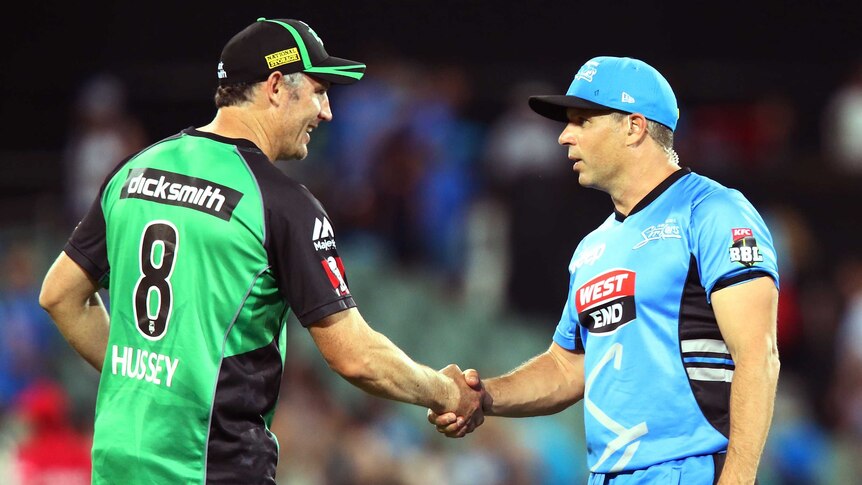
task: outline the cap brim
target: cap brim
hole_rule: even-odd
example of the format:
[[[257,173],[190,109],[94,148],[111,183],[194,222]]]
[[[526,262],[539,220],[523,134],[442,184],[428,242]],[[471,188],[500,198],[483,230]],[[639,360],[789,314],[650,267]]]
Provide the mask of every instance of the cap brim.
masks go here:
[[[564,122],[568,122],[567,108],[578,108],[600,110],[610,109],[605,106],[578,97],[565,95],[543,95],[541,96],[531,96],[528,101],[531,109],[540,115],[553,120]]]
[[[335,84],[351,84],[359,80],[363,77],[366,68],[365,64],[355,61],[331,56],[302,72],[325,80]]]

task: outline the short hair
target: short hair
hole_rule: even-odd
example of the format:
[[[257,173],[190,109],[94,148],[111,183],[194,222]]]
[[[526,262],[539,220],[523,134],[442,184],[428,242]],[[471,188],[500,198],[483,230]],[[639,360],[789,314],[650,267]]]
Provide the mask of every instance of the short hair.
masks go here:
[[[662,148],[668,152],[673,150],[673,132],[671,129],[664,125],[655,121],[647,119],[647,132],[652,139]],[[631,113],[629,113],[615,110],[611,113],[616,121],[620,121]]]
[[[660,123],[651,120],[647,120],[647,133],[666,151],[673,149],[674,135],[673,131],[668,127]]]
[[[214,101],[217,109],[218,108],[240,105],[252,101],[253,91],[254,87],[260,83],[238,83],[229,85],[220,85],[217,89],[214,97]],[[293,90],[299,85],[303,74],[299,72],[284,75],[283,80],[285,86]]]

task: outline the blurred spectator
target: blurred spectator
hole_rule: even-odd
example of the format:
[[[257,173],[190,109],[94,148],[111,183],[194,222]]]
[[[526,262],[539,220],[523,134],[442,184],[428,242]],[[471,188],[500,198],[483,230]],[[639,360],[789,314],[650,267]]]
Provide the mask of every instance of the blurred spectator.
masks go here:
[[[533,485],[540,483],[538,479],[539,474],[533,454],[522,444],[522,440],[518,439],[511,425],[493,419],[486,421],[483,427],[484,433],[475,435],[467,444],[466,448],[453,455],[449,461],[447,483],[453,485]]]
[[[858,451],[862,451],[862,258],[854,256],[847,259],[840,269],[839,284],[846,301],[845,310],[840,320],[840,325],[837,335],[837,355],[836,374],[833,397],[838,416],[835,429],[853,443]],[[862,463],[856,462],[857,476],[862,478]]]
[[[767,173],[771,170],[787,168],[798,154],[800,147],[796,142],[797,138],[798,119],[797,108],[792,99],[779,92],[767,92],[757,98],[752,107],[751,120],[751,145],[749,149],[751,163],[761,173]]]
[[[374,224],[375,212],[380,206],[373,186],[375,166],[379,163],[378,157],[380,152],[386,150],[383,146],[404,124],[404,120],[409,114],[405,107],[412,97],[412,90],[420,71],[382,46],[367,48],[369,68],[362,81],[349,89],[332,89],[330,95],[335,117],[325,128],[331,133],[331,138],[338,141],[327,145],[324,157],[332,173],[318,176],[325,180],[320,185],[320,196],[329,209],[346,239],[358,233],[368,236]]]
[[[502,485],[525,485],[538,483],[538,472],[529,449],[521,444],[522,438],[515,427],[503,421],[487,422],[485,434],[473,436],[464,444],[453,443],[418,425],[425,415],[407,413],[397,404],[366,395],[356,395],[354,400],[333,399],[333,389],[325,385],[326,377],[308,362],[293,357],[286,365],[282,391],[272,430],[279,437],[280,453],[277,475],[279,483],[295,485],[435,485],[439,484]]]
[[[685,161],[695,170],[703,173],[743,178],[788,166],[799,153],[795,135],[797,128],[797,108],[788,97],[777,92],[766,92],[749,101],[729,101],[703,104],[692,108],[686,151],[697,155],[693,159]]]
[[[369,179],[373,193],[374,206],[371,227],[385,242],[391,256],[403,267],[423,263],[423,246],[421,242],[420,214],[417,205],[416,197],[430,157],[427,140],[415,137],[415,133],[406,126],[402,126],[382,139],[373,155],[373,163]]]
[[[774,426],[770,433],[764,459],[765,468],[771,467],[774,471],[776,483],[783,485],[809,485],[823,483],[829,483],[826,478],[834,467],[833,450],[827,431],[812,418],[807,400],[793,377],[782,377],[775,406]]]
[[[589,218],[573,218],[568,207],[585,207],[569,204],[583,197],[595,200],[594,195],[576,187],[577,176],[573,173],[564,148],[556,143],[564,125],[537,115],[528,106],[528,96],[545,94],[554,91],[545,82],[533,80],[514,85],[508,93],[504,110],[489,126],[481,154],[482,173],[485,181],[482,204],[475,207],[474,218],[492,216],[497,223],[492,227],[470,224],[470,230],[493,229],[494,236],[506,239],[504,244],[489,246],[506,252],[503,258],[489,254],[485,257],[473,256],[473,260],[493,262],[506,259],[506,265],[471,266],[474,275],[482,275],[486,281],[499,281],[507,298],[506,303],[513,310],[556,318],[565,293],[558,294],[548,288],[565,288],[561,285],[540,284],[566,280],[564,266],[577,239],[588,229]],[[602,211],[584,210],[583,213],[601,214]]]
[[[37,275],[40,258],[31,240],[13,242],[5,249],[2,261],[2,267],[5,281],[0,296],[0,411],[13,404],[18,394],[36,380],[49,374],[51,365],[60,340],[59,335],[47,314],[38,304],[38,298],[40,287]]]
[[[848,77],[832,95],[825,109],[823,120],[822,152],[830,158],[833,165],[841,173],[857,175],[862,174],[862,59],[853,65]]]
[[[502,192],[501,197],[508,199],[508,192],[515,190],[524,179],[539,178],[550,178],[554,176],[570,173],[570,166],[566,164],[565,150],[556,145],[557,138],[562,130],[563,125],[538,115],[530,109],[527,100],[532,95],[554,92],[554,88],[547,83],[539,81],[529,81],[515,85],[509,92],[504,110],[489,126],[482,155],[482,165],[484,176],[496,191]]]
[[[90,436],[75,429],[69,419],[69,404],[67,395],[59,384],[44,379],[33,384],[20,395],[16,411],[25,426],[26,434],[22,442],[18,445],[15,460],[16,483],[20,485],[82,485],[89,484],[91,479],[90,452]]]
[[[145,146],[147,137],[140,121],[128,111],[125,85],[116,77],[110,74],[102,74],[90,78],[82,88],[75,103],[71,128],[64,155],[67,211],[70,222],[75,225],[89,208],[107,174],[126,157]]]
[[[326,483],[326,460],[338,446],[339,430],[347,418],[332,396],[324,382],[324,378],[309,361],[297,358],[289,354],[285,365],[280,397],[271,430],[278,437],[280,457],[276,475],[281,484],[316,485]]]
[[[815,258],[815,240],[813,230],[800,212],[794,206],[783,204],[773,204],[764,209],[764,217],[771,229],[778,260],[778,266],[781,277],[781,285],[778,312],[777,334],[779,351],[781,355],[783,372],[800,373],[807,364],[808,357],[803,334],[803,325],[799,299],[801,285],[810,280],[809,272],[816,271]]]
[[[459,65],[444,65],[430,69],[424,78],[410,111],[412,115],[408,122],[413,139],[420,140],[428,149],[423,153],[427,156],[415,196],[416,214],[424,260],[431,270],[440,272],[451,284],[450,288],[461,291],[466,245],[466,218],[477,188],[477,169],[475,165],[481,138],[484,134],[480,125],[467,118],[465,111],[472,94],[472,85],[465,69]]]
[[[823,275],[812,275],[799,290],[799,305],[802,322],[802,338],[805,343],[805,363],[799,369],[803,382],[805,395],[809,400],[813,415],[819,424],[830,429],[834,429],[837,417],[830,396],[835,368],[835,360],[836,336],[841,312],[842,300],[836,289],[835,284]]]

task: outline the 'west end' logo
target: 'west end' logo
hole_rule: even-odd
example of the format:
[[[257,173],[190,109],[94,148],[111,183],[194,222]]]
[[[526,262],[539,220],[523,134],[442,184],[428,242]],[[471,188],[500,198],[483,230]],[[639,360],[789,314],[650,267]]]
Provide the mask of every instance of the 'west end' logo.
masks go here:
[[[231,219],[232,213],[242,197],[242,193],[230,188],[204,179],[191,177],[171,172],[149,168],[137,168],[130,170],[119,198],[136,198],[171,205],[189,208],[206,213],[227,221]]]
[[[609,334],[636,318],[635,291],[635,272],[623,269],[615,269],[599,275],[583,285],[575,293],[575,302],[580,324],[587,328],[592,334]]]

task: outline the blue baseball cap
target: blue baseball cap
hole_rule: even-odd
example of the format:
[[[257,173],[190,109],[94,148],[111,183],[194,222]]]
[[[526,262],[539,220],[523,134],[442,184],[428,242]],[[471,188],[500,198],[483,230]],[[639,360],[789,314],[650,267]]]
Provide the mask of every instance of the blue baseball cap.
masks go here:
[[[576,74],[566,94],[558,95],[530,96],[529,105],[536,113],[554,120],[568,122],[565,108],[574,107],[588,109],[612,109],[630,113],[640,113],[646,118],[675,130],[679,116],[679,112],[675,95],[668,81],[654,68],[641,60],[625,57],[599,56],[587,61]]]

